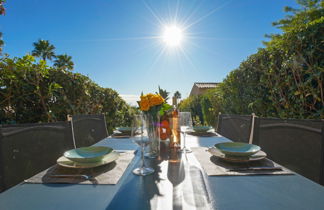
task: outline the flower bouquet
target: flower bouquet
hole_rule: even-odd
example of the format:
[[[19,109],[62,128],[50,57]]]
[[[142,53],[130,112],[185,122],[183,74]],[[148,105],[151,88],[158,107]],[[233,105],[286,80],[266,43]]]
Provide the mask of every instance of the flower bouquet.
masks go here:
[[[160,138],[164,139],[167,137],[164,131],[168,130],[163,127],[167,127],[166,123],[163,119],[167,112],[172,109],[172,106],[166,103],[165,99],[161,95],[149,93],[145,95],[142,94],[140,97],[140,101],[138,101],[139,107],[143,114],[147,124],[147,132],[148,136],[151,140],[151,144],[149,145],[148,154],[147,156],[153,158],[157,157],[159,153]]]

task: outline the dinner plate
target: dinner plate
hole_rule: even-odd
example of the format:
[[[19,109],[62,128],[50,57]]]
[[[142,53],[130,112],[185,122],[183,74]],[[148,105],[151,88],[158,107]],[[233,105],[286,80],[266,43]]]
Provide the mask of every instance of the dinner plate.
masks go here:
[[[238,163],[242,163],[256,161],[261,160],[265,158],[266,158],[267,154],[263,151],[261,151],[261,150],[254,154],[250,156],[229,156],[224,154],[217,149],[213,147],[212,147],[208,149],[208,152],[217,157],[225,161]]]
[[[215,144],[215,147],[219,150],[226,155],[235,156],[248,156],[252,155],[256,153],[261,149],[260,147],[256,145],[239,142],[224,142],[226,143],[221,143]]]
[[[122,133],[129,134],[131,134],[132,130],[132,127],[117,127],[116,130]]]
[[[210,126],[194,126],[193,129],[194,132],[199,133],[205,133],[212,129],[212,127]]]
[[[214,132],[212,131],[204,132],[200,132],[190,131],[186,133],[190,135],[196,136],[207,137],[216,136],[218,135]]]
[[[119,153],[115,151],[112,151],[112,152],[104,156],[100,161],[96,162],[83,163],[79,162],[75,162],[70,160],[63,156],[62,156],[57,160],[57,164],[64,167],[73,168],[92,168],[100,166],[105,165],[114,161],[119,158]]]
[[[83,147],[74,149],[67,151],[66,151],[63,156],[72,161],[77,162],[85,163],[96,162],[100,161],[103,157],[113,151],[113,149],[109,147],[101,146],[93,146],[89,147]]]

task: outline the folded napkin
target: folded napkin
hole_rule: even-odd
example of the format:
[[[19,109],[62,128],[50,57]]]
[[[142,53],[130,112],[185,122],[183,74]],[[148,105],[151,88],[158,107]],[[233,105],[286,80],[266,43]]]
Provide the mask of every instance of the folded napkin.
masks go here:
[[[93,168],[85,169],[81,169],[67,168],[57,165],[57,164],[50,168],[24,181],[30,183],[59,183],[82,184],[117,184],[119,180],[134,157],[135,150],[129,150],[119,154],[119,158],[115,161],[105,165]],[[52,177],[56,175],[72,175],[69,177]],[[92,177],[88,180],[78,175],[83,175]],[[77,175],[78,176],[73,177],[73,175]]]
[[[244,175],[276,175],[293,174],[293,172],[266,158],[262,160],[245,163],[237,163],[227,162],[212,155],[207,151],[208,147],[191,147],[192,150],[196,158],[199,162],[208,176],[221,176]],[[242,169],[251,168],[249,167],[281,167],[283,170],[239,170]]]

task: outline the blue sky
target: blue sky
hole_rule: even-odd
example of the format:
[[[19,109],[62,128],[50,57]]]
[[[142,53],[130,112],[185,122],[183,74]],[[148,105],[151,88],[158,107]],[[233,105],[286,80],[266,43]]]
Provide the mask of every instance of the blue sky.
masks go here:
[[[262,41],[265,41],[264,34],[276,33],[280,32],[270,24],[286,15],[283,11],[284,6],[298,7],[294,0],[130,0],[94,0],[90,1],[78,0],[8,0],[6,4],[7,14],[0,18],[0,29],[3,33],[5,44],[4,51],[12,57],[25,55],[33,50],[32,43],[40,39],[49,40],[56,48],[56,54],[66,53],[72,56],[75,66],[75,71],[88,76],[100,86],[112,88],[131,101],[133,96],[144,93],[157,91],[159,85],[173,94],[177,89],[185,98],[189,93],[194,82],[221,82],[229,72],[239,66],[242,61],[262,47]],[[183,30],[184,37],[179,48],[168,48],[161,38],[164,25],[175,24]]]

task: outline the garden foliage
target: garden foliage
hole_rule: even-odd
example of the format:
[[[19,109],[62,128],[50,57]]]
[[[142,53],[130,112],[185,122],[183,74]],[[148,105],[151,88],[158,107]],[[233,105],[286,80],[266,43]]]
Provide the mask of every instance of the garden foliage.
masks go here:
[[[297,0],[302,8],[296,9],[286,7],[285,11],[291,13],[286,18],[274,23],[274,25],[282,30],[282,34],[266,35],[271,40],[264,42],[265,47],[260,49],[255,53],[242,62],[238,68],[229,73],[222,83],[214,90],[212,90],[202,96],[190,97],[182,102],[180,107],[183,109],[201,109],[196,114],[200,117],[203,122],[207,124],[214,124],[213,120],[217,117],[218,112],[237,114],[250,114],[253,112],[259,116],[268,117],[291,118],[303,119],[308,118],[315,119],[324,118],[324,1],[314,0]]]
[[[125,103],[120,97],[117,92],[109,88],[101,88],[86,76],[59,68],[48,66],[45,60],[36,60],[32,55],[27,55],[21,58],[10,58],[7,56],[0,58],[0,123],[27,123],[44,122],[65,121],[68,114],[105,114],[107,123],[108,130],[110,134],[114,127],[129,124],[134,110]]]

